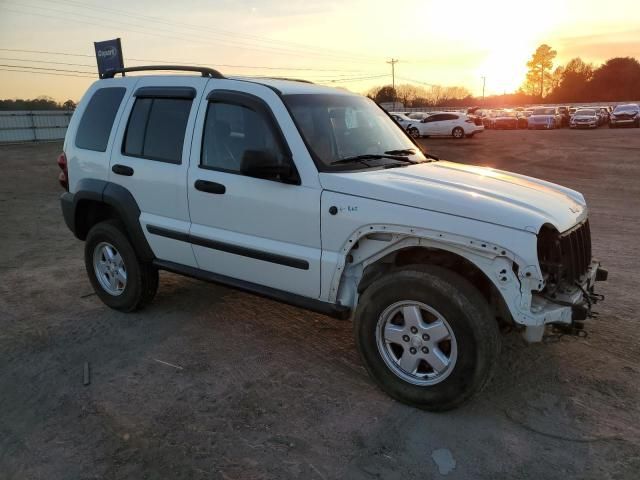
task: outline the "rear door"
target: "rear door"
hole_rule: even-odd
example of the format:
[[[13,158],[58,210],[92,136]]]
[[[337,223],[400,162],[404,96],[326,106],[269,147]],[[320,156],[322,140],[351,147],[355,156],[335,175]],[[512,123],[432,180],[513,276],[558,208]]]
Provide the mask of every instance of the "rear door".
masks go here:
[[[320,188],[317,171],[299,134],[280,98],[268,87],[254,83],[230,80],[211,80],[197,118],[188,178],[188,195],[192,225],[190,238],[199,268],[235,279],[313,298],[319,297],[321,252],[320,233]],[[250,155],[257,151],[266,151],[282,164],[292,165],[298,174],[299,182],[289,183],[275,179],[254,178],[244,174],[243,166]]]
[[[190,244],[181,240],[177,234],[170,238],[160,234],[167,230],[187,235],[190,228],[190,222],[187,197],[187,174],[193,129],[200,99],[208,80],[204,78],[181,76],[159,76],[155,77],[141,77],[127,105],[123,119],[120,123],[111,158],[110,181],[128,189],[134,197],[141,211],[140,223],[152,250],[157,258],[196,267],[195,258]]]

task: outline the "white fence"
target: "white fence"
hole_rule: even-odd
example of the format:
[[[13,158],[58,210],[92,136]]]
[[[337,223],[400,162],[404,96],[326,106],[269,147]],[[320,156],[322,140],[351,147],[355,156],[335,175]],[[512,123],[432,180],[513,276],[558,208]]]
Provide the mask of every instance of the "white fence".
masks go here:
[[[59,140],[64,138],[69,122],[73,113],[72,111],[0,111],[0,143],[27,142]]]

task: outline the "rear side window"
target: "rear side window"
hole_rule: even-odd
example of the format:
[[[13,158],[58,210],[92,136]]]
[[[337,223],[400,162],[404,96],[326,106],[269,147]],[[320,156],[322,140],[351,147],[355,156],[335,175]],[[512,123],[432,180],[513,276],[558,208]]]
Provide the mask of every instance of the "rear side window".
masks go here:
[[[123,154],[131,156],[172,163],[181,164],[181,159],[185,134],[192,103],[192,99],[172,98],[137,98],[131,113],[123,145]]]
[[[109,138],[116,114],[119,108],[125,93],[127,89],[120,87],[112,87],[110,88],[102,88],[95,91],[86,108],[81,119],[76,135],[75,144],[78,148],[96,151],[105,152],[107,147]]]

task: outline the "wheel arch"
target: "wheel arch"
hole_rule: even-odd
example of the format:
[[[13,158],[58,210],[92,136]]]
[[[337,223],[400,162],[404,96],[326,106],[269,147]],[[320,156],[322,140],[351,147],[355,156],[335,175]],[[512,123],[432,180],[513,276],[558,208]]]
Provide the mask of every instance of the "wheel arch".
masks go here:
[[[470,280],[485,298],[498,318],[508,322],[513,320],[516,307],[519,303],[521,287],[520,276],[525,274],[522,267],[526,263],[513,253],[500,246],[481,240],[442,232],[385,226],[368,226],[355,234],[348,240],[344,250],[344,262],[337,266],[329,294],[332,301],[355,308],[360,294],[373,282],[388,271],[414,264],[429,264],[444,267]]]
[[[93,179],[84,179],[78,182],[76,191],[73,195],[70,216],[72,220],[71,228],[76,237],[81,240],[85,240],[89,231],[96,223],[109,219],[118,219],[124,227],[125,233],[131,242],[139,258],[144,261],[152,261],[155,257],[146,239],[139,221],[140,210],[135,199],[129,190],[111,182]]]

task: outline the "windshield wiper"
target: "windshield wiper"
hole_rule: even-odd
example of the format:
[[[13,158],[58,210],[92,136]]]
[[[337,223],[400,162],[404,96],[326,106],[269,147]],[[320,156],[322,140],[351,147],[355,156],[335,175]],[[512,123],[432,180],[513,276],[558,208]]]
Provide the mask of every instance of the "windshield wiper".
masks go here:
[[[415,149],[411,148],[407,148],[409,149],[404,149],[392,150],[384,152],[385,154],[400,155],[413,155],[416,153]],[[433,160],[439,160],[439,158],[435,156],[422,151],[423,155],[428,159]],[[421,163],[419,162],[413,162],[416,163]]]
[[[414,161],[405,156],[396,155],[380,154],[365,154],[349,157],[344,158],[331,162],[330,165],[347,164],[345,163],[362,162],[364,160],[389,159],[403,162],[412,164],[419,163],[419,162]],[[371,165],[365,164],[369,167]]]
[[[385,154],[394,155],[412,155],[416,153],[415,149],[411,148],[406,148],[408,149],[400,149],[392,150],[384,152]]]

